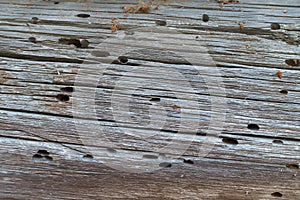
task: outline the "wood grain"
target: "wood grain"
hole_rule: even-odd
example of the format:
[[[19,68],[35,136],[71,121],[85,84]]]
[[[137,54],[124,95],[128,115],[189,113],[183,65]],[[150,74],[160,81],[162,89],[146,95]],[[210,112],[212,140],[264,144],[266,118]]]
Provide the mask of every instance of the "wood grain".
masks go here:
[[[117,0],[112,1],[32,0],[2,0],[0,8],[0,126],[0,178],[0,199],[218,199],[300,199],[299,166],[300,162],[299,83],[299,65],[290,66],[286,60],[299,60],[300,29],[298,0],[281,1],[277,0],[249,1],[240,0],[238,4],[221,4],[216,1],[163,1],[157,10],[153,9],[149,14],[125,14],[120,7],[138,3],[134,0],[123,1]],[[130,101],[129,112],[112,110],[112,94],[118,104],[124,106]],[[88,47],[62,43],[62,39],[71,39],[76,42],[86,39],[89,43]],[[121,22],[121,29],[115,33],[110,30],[112,17]],[[117,57],[122,55],[129,59],[125,65],[117,61]],[[280,30],[271,30],[271,23],[280,23]],[[91,103],[95,103],[95,117],[89,111]],[[202,14],[209,15],[209,22],[202,22]],[[156,20],[166,21],[166,26],[159,26]],[[126,33],[126,39],[118,39],[119,33]],[[155,127],[149,126],[150,112]],[[168,83],[172,90],[166,89],[162,83]],[[129,116],[129,121],[117,116]],[[120,80],[124,80],[123,85],[117,86]],[[184,121],[184,127],[181,132],[180,125]],[[282,72],[282,77],[278,77],[277,71]],[[182,76],[177,76],[173,71],[179,72]],[[190,84],[190,89],[185,86],[186,82]],[[140,40],[133,40],[140,34]],[[77,111],[86,111],[77,115]],[[165,118],[163,126],[159,126]]]

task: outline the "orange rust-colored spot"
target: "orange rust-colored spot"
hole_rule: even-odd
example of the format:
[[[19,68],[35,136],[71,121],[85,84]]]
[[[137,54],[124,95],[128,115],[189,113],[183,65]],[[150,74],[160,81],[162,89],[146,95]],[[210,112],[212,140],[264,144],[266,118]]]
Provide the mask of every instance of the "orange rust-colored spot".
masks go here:
[[[218,3],[225,4],[237,4],[240,2],[237,0],[218,0]]]
[[[279,71],[275,74],[279,77],[278,78],[282,79],[282,77],[283,73],[280,71]]]
[[[118,21],[114,18],[113,17],[111,21],[112,21],[111,31],[113,32],[117,32],[116,31],[121,29],[121,25],[119,21]]]
[[[171,107],[175,110],[176,110],[180,107],[175,104]]]
[[[243,30],[244,28],[244,23],[240,22],[238,22],[238,23],[240,30]]]
[[[148,14],[151,12],[151,4],[148,4],[144,2],[141,0],[140,0],[138,4],[134,5],[133,5],[126,7],[124,6],[120,8],[125,12],[126,16],[131,13],[135,14],[139,13]]]

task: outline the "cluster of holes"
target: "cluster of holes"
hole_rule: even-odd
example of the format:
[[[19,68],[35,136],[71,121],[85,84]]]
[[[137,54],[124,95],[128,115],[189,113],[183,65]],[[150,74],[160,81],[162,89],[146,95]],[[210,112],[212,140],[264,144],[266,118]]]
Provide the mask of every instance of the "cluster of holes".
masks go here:
[[[69,45],[73,45],[78,48],[88,48],[89,44],[89,41],[85,39],[84,39],[80,41],[79,39],[69,38],[61,38],[57,41],[61,44]]]
[[[39,161],[53,161],[53,159],[50,155],[50,153],[46,150],[40,150],[35,154],[34,154],[32,158],[34,159],[32,160]]]
[[[74,45],[78,48],[88,48],[89,43],[86,39],[81,41],[77,39],[63,39],[63,38],[58,41],[61,43],[70,45]],[[40,150],[32,157],[35,159],[44,159],[50,161],[54,160],[53,159],[46,150]],[[221,140],[227,144],[237,145],[239,140],[232,138],[225,137]],[[66,102],[70,100],[69,95],[59,94],[55,97],[60,101]],[[286,64],[293,66],[299,66],[299,60],[291,59],[290,60],[286,60]],[[120,56],[118,59],[119,62],[124,64],[128,62],[128,58],[124,56]],[[248,129],[253,130],[259,130],[259,126],[255,124],[248,124]],[[158,165],[161,167],[168,168],[172,166],[172,164],[168,162],[163,162]],[[74,92],[74,87],[66,87],[61,89],[62,92]],[[165,26],[167,25],[166,21],[158,20],[154,23],[159,26]],[[277,23],[271,23],[271,29],[276,30],[280,29],[280,25]],[[97,52],[97,57],[106,57],[110,54],[106,52]],[[299,165],[295,164],[289,164],[285,167],[292,169],[299,169]],[[156,159],[159,157],[155,155],[151,155],[143,155],[143,158],[152,159]],[[203,14],[202,19],[203,22],[209,22],[209,17],[207,14]],[[36,24],[40,21],[36,16],[31,19],[31,23]],[[77,17],[84,18],[88,18],[91,16],[88,14],[78,14]],[[282,197],[283,195],[279,192],[275,192],[270,195],[277,197]],[[160,98],[153,97],[149,100],[152,102],[160,102]],[[184,159],[182,163],[189,164],[194,164],[193,160],[188,160]],[[273,140],[273,143],[278,144],[283,144],[282,140]],[[94,158],[91,154],[87,154],[82,157],[92,159]],[[36,38],[30,37],[28,40],[33,43],[36,43]],[[280,93],[286,95],[288,94],[288,90],[281,90]],[[107,151],[114,153],[117,151],[111,148],[107,148]],[[57,0],[54,4],[60,4]]]

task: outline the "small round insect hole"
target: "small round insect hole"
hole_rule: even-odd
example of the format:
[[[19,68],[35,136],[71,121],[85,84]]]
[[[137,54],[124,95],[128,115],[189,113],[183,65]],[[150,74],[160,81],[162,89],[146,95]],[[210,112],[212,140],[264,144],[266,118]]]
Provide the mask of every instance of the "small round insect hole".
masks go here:
[[[271,29],[274,30],[279,30],[281,28],[280,25],[281,24],[276,23],[272,23],[271,25]]]
[[[59,101],[66,102],[70,100],[70,97],[67,95],[62,94],[58,94],[56,97]]]
[[[126,64],[128,62],[128,58],[125,56],[119,56],[118,59],[121,63]]]
[[[259,130],[260,129],[258,125],[256,124],[248,124],[247,128],[251,130]]]
[[[202,19],[203,22],[208,22],[209,20],[209,16],[207,14],[203,14]]]
[[[271,194],[271,196],[276,197],[282,197],[283,195],[279,192],[275,192]]]
[[[31,22],[33,24],[37,24],[39,20],[37,17],[32,17]]]
[[[36,43],[36,38],[34,37],[30,37],[29,36],[28,41],[32,43]]]
[[[163,20],[157,20],[155,21],[156,25],[161,26],[166,26],[167,24],[167,22]]]

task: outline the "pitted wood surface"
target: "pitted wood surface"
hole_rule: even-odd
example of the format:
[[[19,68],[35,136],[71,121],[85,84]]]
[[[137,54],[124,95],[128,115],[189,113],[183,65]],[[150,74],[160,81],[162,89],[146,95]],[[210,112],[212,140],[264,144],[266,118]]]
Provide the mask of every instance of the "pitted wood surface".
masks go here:
[[[281,1],[277,0],[251,1],[240,0],[239,4],[226,4],[222,6],[216,1],[167,1],[148,14],[130,14],[126,16],[120,7],[138,3],[138,1],[82,1],[2,0],[0,8],[0,131],[1,168],[0,173],[0,199],[220,199],[300,199],[299,166],[300,162],[299,83],[299,56],[300,30],[299,17],[300,5],[298,0]],[[104,126],[106,131],[103,137],[115,144],[113,152],[109,144],[90,145],[85,142],[94,139],[88,130],[79,133],[75,125],[73,101],[77,91],[91,88],[91,82],[76,82],[76,78],[81,69],[87,69],[99,78],[96,90],[96,103],[97,119],[92,119],[84,116],[76,121],[90,127]],[[107,67],[104,74],[99,76],[99,56],[114,60],[108,49],[100,49],[103,43],[115,38],[124,30],[129,37],[132,31],[137,31],[146,30],[143,36],[154,47],[136,51],[139,43],[126,46],[125,40],[115,45],[116,51],[125,47],[132,51],[125,54],[129,59],[127,65],[116,62],[102,66]],[[160,134],[152,137],[140,138],[125,134],[137,131],[149,136],[161,128],[141,128],[138,122],[148,124],[149,109],[160,111],[154,105],[162,105],[168,113],[168,120]],[[125,75],[132,78],[132,83],[140,84],[139,80],[151,80],[154,73],[156,81],[167,79],[176,89],[169,91],[158,84],[140,88],[133,95],[128,88],[116,91],[116,82]],[[112,115],[111,96],[113,91],[121,105],[126,97],[131,97],[131,121],[122,121]],[[147,173],[133,173],[108,167],[115,162],[124,167],[138,163],[142,166],[148,166],[171,163],[170,167]],[[177,133],[182,108],[187,109],[186,124],[199,123],[198,135],[194,136],[189,132]],[[189,147],[180,157],[174,158],[166,152],[160,155],[161,147],[173,144],[188,143]],[[202,56],[194,67],[184,55],[195,57],[202,52],[201,46],[207,50],[206,55],[213,59],[219,74],[210,66],[202,66]],[[158,29],[157,20],[166,21],[166,27],[160,29],[160,37],[170,49],[155,50],[156,40],[154,36]],[[210,125],[211,116],[217,111],[221,112],[224,105],[225,120],[222,129]],[[222,80],[221,91],[211,94],[208,89],[205,80],[218,78]],[[85,39],[90,43],[88,48],[81,48],[61,42],[63,38],[72,38],[75,45]],[[206,157],[199,155],[209,136],[214,147]],[[121,24],[121,30],[111,33],[111,18],[117,19]],[[182,72],[186,80],[177,79],[172,74],[168,74],[168,68]],[[76,101],[85,105],[91,96],[82,94]],[[212,110],[212,97],[225,104]],[[180,84],[188,79],[194,89],[187,90]],[[131,70],[143,66],[149,69],[148,74]],[[173,109],[179,103],[175,96],[187,101],[186,105]],[[155,112],[154,118],[158,124],[165,113]],[[195,106],[190,94],[194,93],[195,88],[199,108]],[[271,23],[280,23],[280,30],[271,30]],[[201,18],[203,14],[209,15],[209,22],[203,22]],[[77,14],[87,14],[91,17],[78,17]],[[194,69],[200,65],[201,75]],[[278,77],[277,71],[282,72],[282,78]],[[86,156],[96,151],[98,155]],[[162,31],[170,28],[172,33]]]

